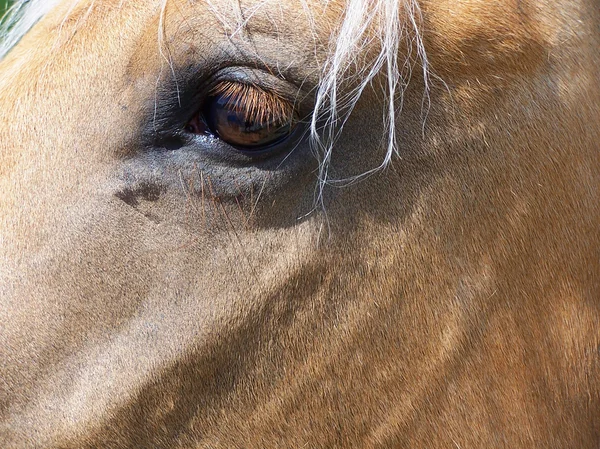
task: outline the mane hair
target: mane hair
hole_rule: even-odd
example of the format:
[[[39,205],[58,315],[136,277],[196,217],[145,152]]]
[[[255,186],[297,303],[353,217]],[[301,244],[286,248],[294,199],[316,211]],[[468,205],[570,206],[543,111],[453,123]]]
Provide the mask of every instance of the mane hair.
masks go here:
[[[429,66],[420,30],[421,12],[417,0],[346,0],[345,14],[338,33],[332,37],[329,57],[324,66],[316,97],[316,101],[311,124],[311,141],[316,154],[320,159],[318,202],[322,204],[324,185],[329,184],[345,185],[356,181],[383,169],[389,165],[394,154],[398,154],[395,126],[397,115],[401,112],[404,91],[410,79],[415,58],[421,64],[424,81],[426,101],[429,90]],[[385,101],[384,121],[386,148],[385,155],[379,166],[368,169],[360,175],[344,180],[330,180],[328,171],[335,144],[342,132],[344,125],[364,91],[382,71],[385,75],[384,97]],[[349,77],[359,81],[349,92],[344,89]],[[375,48],[375,56],[360,62],[373,48]],[[407,53],[400,58],[400,46],[404,41]],[[416,57],[411,53],[416,50]]]
[[[429,76],[428,62],[420,31],[421,13],[417,0],[321,0],[324,7],[338,1],[345,2],[344,15],[338,30],[331,38],[328,58],[325,62],[316,95],[315,106],[310,126],[310,141],[315,154],[319,161],[319,186],[317,194],[317,203],[322,203],[323,187],[328,184],[348,184],[376,172],[388,166],[397,150],[395,124],[402,107],[404,90],[410,79],[415,61],[420,63],[425,86],[425,96],[428,96]],[[348,118],[363,92],[381,72],[385,75],[384,95],[385,101],[384,121],[386,153],[379,166],[367,169],[364,173],[351,179],[331,180],[329,174],[330,164],[335,145],[341,134]],[[33,25],[63,0],[17,0],[0,24],[0,61]],[[301,6],[307,15],[307,19],[313,27],[314,21],[306,0],[301,0]],[[399,55],[401,43],[405,43],[408,54]],[[162,0],[161,22],[167,5],[168,0]],[[159,35],[159,48],[163,57],[162,48],[163,36]],[[82,0],[72,0],[74,7]]]

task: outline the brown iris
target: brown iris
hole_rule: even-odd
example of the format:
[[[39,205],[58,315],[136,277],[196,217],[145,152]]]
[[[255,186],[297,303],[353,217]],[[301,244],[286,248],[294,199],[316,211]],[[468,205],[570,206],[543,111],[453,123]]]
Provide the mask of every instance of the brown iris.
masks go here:
[[[222,82],[211,91],[203,109],[203,120],[199,118],[194,119],[187,128],[191,131],[197,133],[211,133],[233,146],[252,151],[257,151],[280,142],[290,135],[297,123],[297,117],[292,104],[275,94],[253,85],[234,82]]]

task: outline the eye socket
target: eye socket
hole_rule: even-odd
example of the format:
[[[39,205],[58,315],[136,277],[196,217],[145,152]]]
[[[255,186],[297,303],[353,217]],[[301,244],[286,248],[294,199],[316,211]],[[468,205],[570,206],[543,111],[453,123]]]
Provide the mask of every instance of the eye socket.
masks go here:
[[[297,125],[298,121],[298,116],[292,104],[286,100],[257,86],[236,82],[222,82],[213,89],[205,101],[202,111],[195,116],[185,129],[194,134],[214,135],[230,145],[243,151],[258,152],[283,141],[290,135]]]

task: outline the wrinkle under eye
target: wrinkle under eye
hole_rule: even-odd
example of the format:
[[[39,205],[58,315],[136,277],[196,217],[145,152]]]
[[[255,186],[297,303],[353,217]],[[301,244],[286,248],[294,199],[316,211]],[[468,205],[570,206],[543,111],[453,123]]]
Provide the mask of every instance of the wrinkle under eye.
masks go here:
[[[284,140],[291,134],[298,122],[297,115],[291,103],[275,94],[252,85],[234,82],[223,82],[214,88],[208,97],[201,112],[189,123],[186,129],[190,132],[197,134],[214,135],[229,144],[247,151],[259,151]]]

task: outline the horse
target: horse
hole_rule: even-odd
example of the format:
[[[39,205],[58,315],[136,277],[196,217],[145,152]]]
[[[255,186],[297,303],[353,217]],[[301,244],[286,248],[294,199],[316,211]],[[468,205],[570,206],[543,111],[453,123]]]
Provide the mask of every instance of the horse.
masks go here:
[[[598,448],[600,441],[600,15],[597,0],[201,0],[19,0],[4,21],[0,61],[0,442],[1,448]]]

